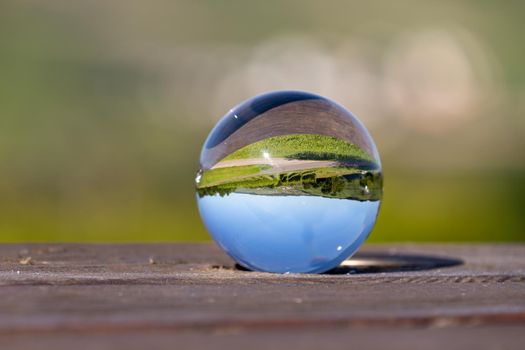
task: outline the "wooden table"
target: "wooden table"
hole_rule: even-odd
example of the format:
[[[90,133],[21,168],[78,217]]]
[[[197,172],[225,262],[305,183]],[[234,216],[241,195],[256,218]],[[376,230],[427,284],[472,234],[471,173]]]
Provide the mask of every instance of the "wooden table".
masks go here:
[[[328,274],[318,275],[282,275],[242,271],[212,244],[46,245],[0,245],[0,349],[70,349],[75,347],[85,349],[169,349],[228,348],[257,349],[293,347],[311,349],[354,348],[423,349],[487,348],[496,349],[525,349],[525,244],[493,245],[368,245],[344,265]]]

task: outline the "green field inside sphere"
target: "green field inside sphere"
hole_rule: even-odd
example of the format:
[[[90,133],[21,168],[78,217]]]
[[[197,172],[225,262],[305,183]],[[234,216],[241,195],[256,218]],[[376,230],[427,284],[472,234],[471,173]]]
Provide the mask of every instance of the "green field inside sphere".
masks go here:
[[[214,195],[226,195],[233,192],[266,195],[306,195],[345,199],[368,200],[379,200],[382,192],[382,177],[379,165],[372,156],[356,145],[334,137],[310,134],[293,134],[271,137],[245,146],[225,157],[210,169],[204,171],[197,179],[197,191],[199,196]]]
[[[368,162],[373,162],[373,157],[356,145],[334,137],[322,135],[310,134],[293,134],[272,137],[250,144],[234,152],[221,160],[222,161],[263,157],[263,152],[268,152],[271,158],[303,159],[312,160],[337,160],[349,162],[356,160]]]

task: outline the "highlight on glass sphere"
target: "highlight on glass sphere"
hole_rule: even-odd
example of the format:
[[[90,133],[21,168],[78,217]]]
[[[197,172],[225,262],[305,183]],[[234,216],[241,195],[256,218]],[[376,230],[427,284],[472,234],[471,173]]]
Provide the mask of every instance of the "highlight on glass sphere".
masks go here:
[[[379,156],[375,144],[364,126],[344,107],[322,96],[300,91],[277,91],[260,95],[243,102],[229,111],[215,126],[204,143],[200,157],[200,169],[195,179],[199,211],[206,227],[219,246],[241,265],[250,270],[281,273],[322,273],[336,267],[355,252],[367,238],[375,223],[380,204],[383,181]]]

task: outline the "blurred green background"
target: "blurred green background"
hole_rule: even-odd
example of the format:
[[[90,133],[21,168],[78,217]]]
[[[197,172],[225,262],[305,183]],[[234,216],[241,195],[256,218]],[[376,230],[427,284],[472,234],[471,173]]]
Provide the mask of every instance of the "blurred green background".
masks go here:
[[[253,95],[273,89],[303,89],[325,95],[345,105],[364,122],[375,139],[382,157],[385,176],[385,198],[371,241],[501,241],[525,240],[525,88],[524,1],[429,1],[352,1],[52,1],[2,0],[0,6],[0,241],[144,241],[209,240],[196,209],[193,184],[201,145],[215,122],[232,106]]]

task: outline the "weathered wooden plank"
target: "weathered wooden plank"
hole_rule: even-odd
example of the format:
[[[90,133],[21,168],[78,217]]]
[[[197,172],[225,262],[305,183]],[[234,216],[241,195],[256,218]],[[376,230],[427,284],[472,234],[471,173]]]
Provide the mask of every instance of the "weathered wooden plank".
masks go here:
[[[154,341],[159,348],[165,340],[167,349],[176,340],[184,340],[193,347],[211,340],[217,345],[231,347],[234,342],[253,342],[268,336],[283,342],[304,342],[313,346],[318,337],[334,347],[349,341],[363,345],[380,343],[375,335],[411,338],[395,344],[406,347],[419,344],[421,337],[438,340],[442,334],[457,338],[458,344],[473,341],[482,346],[492,344],[482,336],[487,332],[507,346],[525,343],[524,333],[516,330],[525,328],[525,245],[368,245],[345,266],[324,275],[278,275],[237,270],[231,260],[211,244],[102,245],[73,245],[0,245],[0,348],[25,348],[33,342],[53,348],[68,347],[81,337],[95,348],[103,348],[102,344],[113,344],[115,348],[129,348]]]

